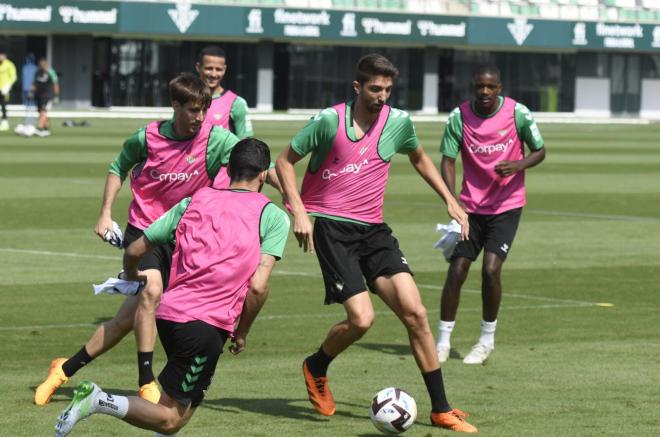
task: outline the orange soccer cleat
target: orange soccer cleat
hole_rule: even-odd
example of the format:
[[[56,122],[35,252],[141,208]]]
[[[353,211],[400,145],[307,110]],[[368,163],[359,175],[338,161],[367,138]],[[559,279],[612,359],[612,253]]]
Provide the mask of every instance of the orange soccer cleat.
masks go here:
[[[58,388],[69,380],[62,370],[63,363],[67,361],[67,358],[56,358],[51,363],[46,380],[39,385],[35,390],[34,401],[36,405],[42,406],[48,403]]]
[[[303,363],[303,372],[310,402],[319,413],[326,416],[330,416],[334,414],[336,410],[336,407],[334,399],[328,385],[328,377],[314,377],[309,370],[305,359]]]
[[[464,420],[470,415],[458,409],[454,409],[448,412],[431,413],[431,425],[443,428],[459,432],[472,433],[477,433],[478,431],[476,427],[468,423]]]

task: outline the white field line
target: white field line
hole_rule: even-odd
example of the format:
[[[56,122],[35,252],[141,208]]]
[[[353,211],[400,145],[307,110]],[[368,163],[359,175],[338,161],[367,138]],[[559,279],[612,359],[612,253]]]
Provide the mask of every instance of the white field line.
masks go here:
[[[117,257],[98,255],[91,255],[78,253],[45,251],[30,250],[7,248],[0,248],[0,252],[4,252],[48,256],[73,257],[80,258],[110,260],[118,261],[121,257]],[[575,300],[559,299],[548,297],[544,297],[519,294],[506,293],[507,296],[533,300],[562,303],[566,304],[595,305],[596,303]],[[297,272],[277,269],[273,271],[273,275],[312,277],[320,278],[321,274],[305,272]],[[437,289],[442,290],[440,286],[424,284],[418,284],[419,288]],[[480,290],[464,288],[463,291],[476,294],[480,293]]]
[[[258,316],[257,320],[284,320],[329,318],[330,319],[340,320],[346,317],[345,313],[335,312],[330,313],[306,314],[287,314]],[[36,330],[64,329],[77,328],[93,328],[98,325],[90,323],[80,323],[78,324],[54,324],[40,325],[18,326],[0,326],[0,332],[11,331]],[[594,303],[577,303],[575,304],[556,304],[534,305],[501,306],[504,311],[530,310],[547,309],[570,308],[589,307],[598,306]],[[389,316],[394,316],[393,311],[376,311],[375,314],[380,317]],[[472,308],[462,308],[460,312],[482,312],[481,306]]]
[[[598,306],[597,302],[591,302],[520,294],[506,293],[507,296],[532,300],[550,302],[542,305],[517,305],[509,306],[503,305],[504,311],[515,310],[522,310],[572,308]],[[117,257],[94,255],[89,255],[77,253],[27,250],[7,248],[0,248],[0,252],[18,253],[48,256],[58,256],[88,258],[108,260],[117,260]],[[15,326],[0,326],[0,332],[5,331],[38,330],[78,328],[91,328],[97,325],[89,323],[80,323],[78,324],[58,324]],[[339,319],[345,317],[345,313],[333,312],[332,313],[268,315],[259,317],[260,320],[285,320],[326,318]],[[319,274],[304,272],[297,272],[282,270],[275,270],[274,274],[285,276],[321,277]],[[419,288],[442,290],[440,286],[425,284],[418,284]],[[380,316],[393,316],[392,311],[377,311],[376,314]],[[464,308],[460,311],[481,311],[480,307]],[[479,290],[466,288],[464,292],[479,294]]]

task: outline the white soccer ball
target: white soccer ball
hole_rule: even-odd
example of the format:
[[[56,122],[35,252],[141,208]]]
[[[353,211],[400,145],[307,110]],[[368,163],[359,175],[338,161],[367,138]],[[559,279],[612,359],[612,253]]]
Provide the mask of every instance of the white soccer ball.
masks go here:
[[[36,132],[36,128],[32,125],[25,125],[23,129],[23,135],[27,137],[29,137],[33,136]]]
[[[398,388],[391,387],[379,391],[373,398],[369,412],[370,418],[377,429],[386,434],[399,434],[409,429],[416,420],[417,412],[416,402],[409,394]]]
[[[23,124],[19,124],[15,127],[14,132],[15,134],[19,135],[23,135],[24,133],[25,126]]]

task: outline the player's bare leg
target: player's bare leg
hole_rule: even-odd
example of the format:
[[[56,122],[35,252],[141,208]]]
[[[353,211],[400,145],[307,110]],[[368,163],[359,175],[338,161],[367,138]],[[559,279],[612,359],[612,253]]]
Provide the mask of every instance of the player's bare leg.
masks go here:
[[[458,409],[452,409],[446,398],[442,374],[434,346],[434,339],[429,326],[426,309],[422,303],[418,289],[410,273],[398,273],[391,276],[382,276],[375,279],[374,285],[381,298],[403,323],[408,332],[411,349],[422,375],[431,399],[432,409],[430,417],[432,425],[459,432],[476,433],[478,429],[465,421],[469,415]]]
[[[154,403],[158,402],[160,393],[156,384],[152,369],[153,363],[153,353],[157,333],[155,319],[155,315],[163,290],[163,284],[160,271],[156,269],[149,269],[142,272],[147,278],[147,283],[144,289],[140,292],[138,305],[135,314],[135,319],[134,328],[137,347],[139,375],[139,396]]]
[[[438,336],[436,344],[436,350],[438,358],[441,363],[446,361],[449,357],[451,348],[451,343],[450,338],[454,327],[456,315],[460,300],[461,289],[467,277],[471,264],[469,259],[463,257],[459,257],[452,260],[449,267],[441,298],[440,313],[440,320],[438,328]]]
[[[99,325],[82,350],[69,359],[61,358],[53,360],[46,379],[35,389],[34,404],[39,405],[44,405],[49,402],[56,390],[62,385],[82,367],[97,357],[113,347],[133,329],[134,318],[139,298],[135,296],[127,296],[112,319]],[[80,359],[79,355],[85,355],[86,359]]]
[[[502,297],[501,274],[503,262],[501,258],[494,253],[490,252],[485,252],[483,261],[482,272],[482,331],[479,340],[473,347],[469,354],[462,360],[467,364],[483,364],[494,350],[494,338],[498,313]]]
[[[336,407],[332,394],[328,385],[327,370],[330,363],[335,357],[364,335],[372,325],[375,317],[373,306],[369,294],[365,291],[351,297],[344,302],[344,307],[347,315],[347,319],[338,323],[332,327],[318,352],[306,358],[303,364],[303,372],[310,401],[320,414],[328,416],[334,414]]]

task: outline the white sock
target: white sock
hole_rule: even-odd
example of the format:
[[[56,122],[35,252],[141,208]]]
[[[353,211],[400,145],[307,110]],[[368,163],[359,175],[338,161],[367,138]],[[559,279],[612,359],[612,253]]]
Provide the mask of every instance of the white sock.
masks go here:
[[[450,346],[450,340],[451,334],[454,328],[455,321],[442,321],[442,319],[439,323],[438,330],[439,333],[437,343],[438,346]]]
[[[125,396],[113,395],[100,391],[94,400],[94,413],[107,414],[122,419],[127,415],[129,404],[128,398]]]
[[[497,320],[491,322],[487,322],[482,320],[482,330],[479,342],[480,343],[490,347],[494,349],[494,337],[496,328]]]

